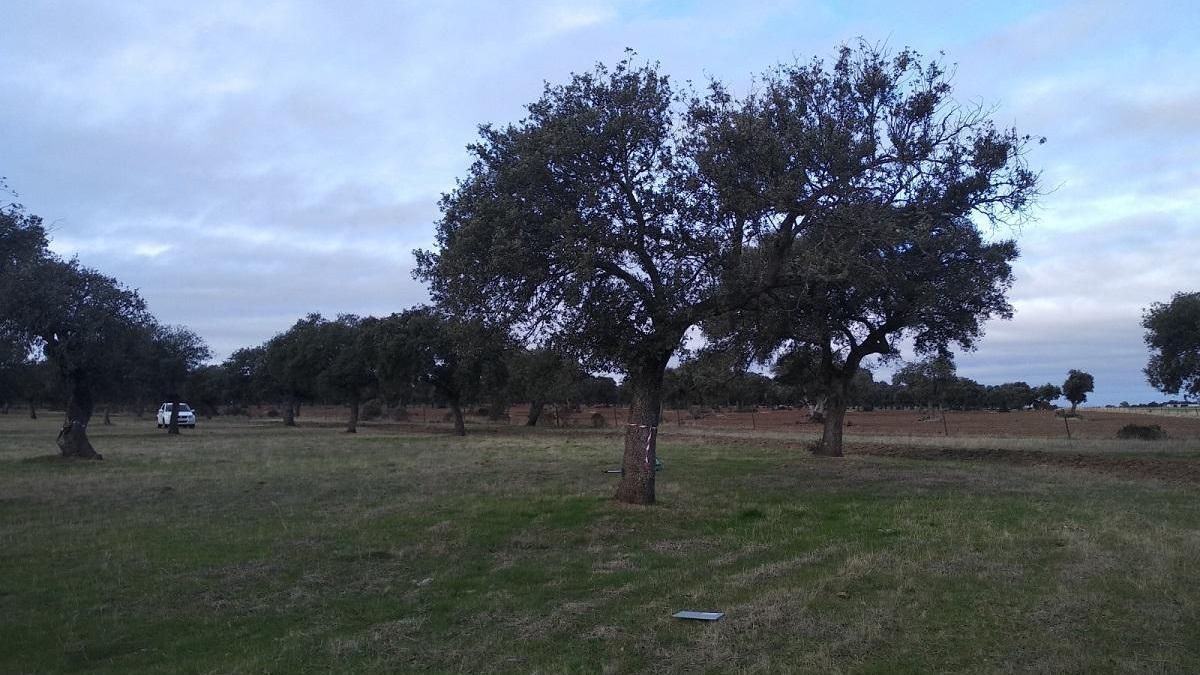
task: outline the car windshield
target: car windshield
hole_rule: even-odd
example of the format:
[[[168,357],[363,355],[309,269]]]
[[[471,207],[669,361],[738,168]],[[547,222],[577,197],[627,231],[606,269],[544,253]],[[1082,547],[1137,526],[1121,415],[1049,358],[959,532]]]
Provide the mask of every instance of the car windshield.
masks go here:
[[[191,412],[191,408],[185,403],[180,403],[178,408],[179,412]],[[172,403],[164,403],[161,409],[167,412],[171,412]]]

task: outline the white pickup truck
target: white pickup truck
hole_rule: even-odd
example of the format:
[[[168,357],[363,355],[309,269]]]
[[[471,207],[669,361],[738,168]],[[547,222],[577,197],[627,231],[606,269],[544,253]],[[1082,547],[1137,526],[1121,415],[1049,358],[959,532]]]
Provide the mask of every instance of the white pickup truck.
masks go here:
[[[178,412],[177,424],[182,427],[195,428],[196,418],[194,411],[186,403],[179,403]],[[167,402],[162,404],[157,413],[157,424],[158,428],[165,428],[169,426],[172,406],[171,402]]]

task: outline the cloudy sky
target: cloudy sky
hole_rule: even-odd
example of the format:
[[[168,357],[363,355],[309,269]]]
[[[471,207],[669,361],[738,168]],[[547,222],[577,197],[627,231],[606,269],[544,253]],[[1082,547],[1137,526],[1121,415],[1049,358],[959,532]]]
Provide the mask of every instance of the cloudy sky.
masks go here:
[[[605,1],[505,3],[151,2],[101,3],[13,0],[5,3],[0,54],[0,170],[28,208],[52,223],[53,247],[140,289],[161,321],[188,325],[207,339],[219,357],[271,336],[308,311],[384,314],[427,299],[411,275],[413,248],[430,245],[439,197],[465,170],[477,123],[517,120],[542,87],[633,48],[679,81],[717,77],[739,90],[771,63],[832,55],[839,44],[860,38],[937,53],[956,66],[956,98],[996,106],[996,120],[1049,139],[1028,158],[1052,189],[1018,237],[1023,253],[1013,294],[1015,320],[992,323],[977,352],[959,357],[960,373],[986,383],[1061,381],[1072,366],[1096,375],[1095,403],[1160,399],[1140,374],[1146,358],[1139,325],[1141,308],[1181,290],[1200,290],[1200,41],[1200,12],[1192,1],[1166,2],[726,2]]]

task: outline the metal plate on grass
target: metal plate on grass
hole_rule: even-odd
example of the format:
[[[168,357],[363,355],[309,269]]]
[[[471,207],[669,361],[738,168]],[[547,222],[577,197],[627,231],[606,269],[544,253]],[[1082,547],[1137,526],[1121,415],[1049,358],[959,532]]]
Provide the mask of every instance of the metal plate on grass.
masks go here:
[[[724,617],[724,612],[705,612],[684,610],[686,611],[680,611],[672,615],[674,618],[694,620],[711,621],[717,621]]]

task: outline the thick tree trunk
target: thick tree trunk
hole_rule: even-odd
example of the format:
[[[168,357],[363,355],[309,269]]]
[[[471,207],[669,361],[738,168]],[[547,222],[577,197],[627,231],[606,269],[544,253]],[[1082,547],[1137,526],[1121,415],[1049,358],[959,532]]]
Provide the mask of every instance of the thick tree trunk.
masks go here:
[[[448,403],[452,416],[454,424],[455,434],[459,436],[466,436],[464,419],[460,401],[457,397],[452,397],[448,399]]]
[[[69,384],[70,394],[67,407],[66,419],[56,441],[63,458],[102,459],[91,444],[87,436],[87,428],[95,406],[86,384],[76,381]]]
[[[661,416],[663,379],[664,370],[670,354],[644,365],[641,372],[629,373],[631,401],[625,435],[622,474],[616,498],[623,503],[647,505],[655,503],[655,474],[657,433]]]
[[[171,399],[171,410],[167,433],[170,435],[179,435],[180,433],[178,423],[179,402],[177,395],[172,394]]]
[[[355,398],[350,401],[350,413],[348,425],[345,433],[356,433],[360,410],[360,404],[359,399]]]
[[[813,449],[813,453],[821,456],[838,457],[843,456],[843,436],[845,416],[847,404],[846,390],[848,382],[842,382],[834,381],[831,386],[832,390],[826,401],[824,413],[823,431],[822,440]]]
[[[292,427],[296,426],[295,420],[297,404],[295,399],[291,399],[285,404],[284,417],[283,424]]]
[[[1075,402],[1071,402],[1071,406],[1070,413],[1072,414],[1076,414],[1077,406],[1078,404]]]
[[[537,423],[543,411],[545,403],[543,400],[535,399],[531,404],[525,425],[528,426],[536,426]]]

